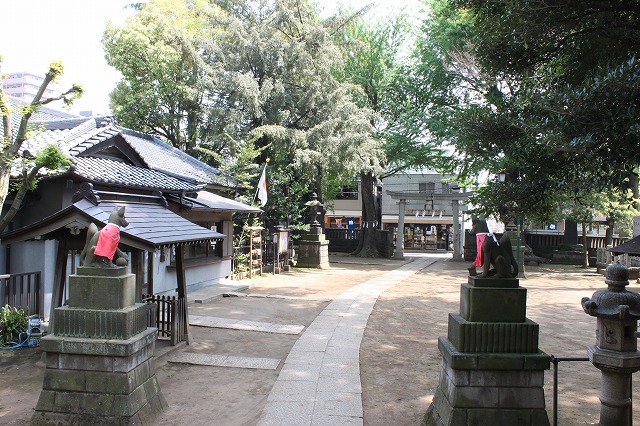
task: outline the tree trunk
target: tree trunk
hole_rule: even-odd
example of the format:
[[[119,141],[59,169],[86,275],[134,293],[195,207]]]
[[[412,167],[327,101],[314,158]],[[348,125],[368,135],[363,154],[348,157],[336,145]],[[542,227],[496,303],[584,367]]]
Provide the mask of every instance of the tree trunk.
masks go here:
[[[362,209],[362,220],[360,241],[357,250],[351,254],[363,257],[381,257],[377,249],[375,237],[376,225],[376,199],[374,195],[374,178],[371,172],[367,173],[361,173],[360,177],[361,181]]]
[[[565,220],[564,244],[570,246],[574,246],[578,244],[578,240],[577,223],[572,220]]]
[[[588,266],[588,250],[586,228],[586,224],[582,222],[582,230],[583,250],[583,255],[582,268],[587,268]]]
[[[633,172],[629,174],[629,181],[630,179],[629,185],[631,188],[633,195],[634,200],[638,200],[640,197],[639,179],[638,175],[634,172]],[[634,206],[636,210],[640,210],[640,205],[638,202],[634,202]]]
[[[605,247],[607,247],[613,244],[613,235],[614,227],[615,223],[608,218],[606,222],[607,226],[605,233]]]

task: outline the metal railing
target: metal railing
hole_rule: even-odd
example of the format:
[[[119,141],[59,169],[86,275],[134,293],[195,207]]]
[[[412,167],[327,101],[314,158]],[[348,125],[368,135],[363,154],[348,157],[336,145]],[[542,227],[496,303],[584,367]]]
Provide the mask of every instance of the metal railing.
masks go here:
[[[552,406],[553,414],[553,426],[557,426],[558,422],[558,366],[560,362],[570,362],[585,361],[589,361],[589,357],[557,357],[553,355],[550,355],[551,361],[553,365],[553,408]]]
[[[22,308],[27,316],[36,315],[43,316],[44,312],[44,290],[40,272],[28,272],[30,273],[8,274],[0,275],[0,302],[3,306],[8,305],[15,307]]]

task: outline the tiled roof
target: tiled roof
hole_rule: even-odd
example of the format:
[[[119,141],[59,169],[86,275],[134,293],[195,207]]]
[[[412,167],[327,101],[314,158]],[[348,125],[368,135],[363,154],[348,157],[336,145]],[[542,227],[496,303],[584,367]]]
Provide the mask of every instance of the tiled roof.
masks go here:
[[[73,119],[82,119],[86,120],[87,118],[83,117],[63,111],[57,110],[53,108],[42,106],[39,110],[32,114],[30,121],[33,129],[33,124],[60,120]],[[19,108],[28,104],[28,102],[24,100],[10,96],[7,97],[14,108],[12,115],[12,125],[14,134],[17,132],[20,124],[21,116]],[[0,137],[4,136],[4,129],[0,125]]]
[[[192,180],[196,182],[210,184],[218,184],[226,186],[235,186],[233,182],[229,177],[222,174],[219,169],[208,165],[158,139],[153,137],[126,129],[123,129],[122,135],[127,142],[137,151],[147,164],[153,169],[186,179]]]
[[[158,189],[162,191],[181,191],[194,192],[204,188],[205,185],[198,185],[181,180],[157,171],[138,167],[118,161],[101,158],[89,157],[75,157],[71,173],[80,177],[90,182],[130,187],[141,188],[151,190]]]
[[[111,213],[115,208],[125,206],[125,216],[128,222],[128,226],[122,229],[121,233],[151,244],[156,247],[170,244],[213,240],[223,238],[225,235],[197,225],[161,206],[148,203],[125,202],[117,200],[102,201],[96,206],[87,200],[81,200],[73,204],[76,209],[80,210],[106,224]]]
[[[57,144],[69,158],[74,160],[75,166],[70,172],[91,182],[99,182],[110,185],[143,188],[152,190],[156,189],[164,191],[196,191],[203,188],[207,185],[236,186],[236,182],[224,175],[216,168],[208,165],[150,135],[118,127],[110,117],[84,117],[72,116],[50,121],[29,121],[36,134],[24,143],[20,152],[27,150],[33,154],[51,144]],[[103,150],[100,144],[117,138],[119,144],[123,141],[131,147],[132,151],[122,153],[115,161],[103,158],[113,156],[114,143],[105,144],[105,150],[110,150],[104,155],[95,152]],[[42,174],[51,176],[65,172],[42,170]],[[14,170],[14,176],[21,171],[21,165],[17,164]],[[146,167],[139,167],[123,162],[128,157],[132,163]],[[134,154],[140,157],[134,159]],[[119,149],[125,149],[120,145]]]
[[[101,127],[95,128],[95,121],[92,129],[88,129],[84,132],[78,134],[76,137],[69,141],[70,149],[69,151],[72,156],[77,156],[81,154],[86,150],[104,141],[112,138],[118,135],[121,130],[116,125],[112,124],[105,127]]]
[[[40,221],[16,230],[2,234],[2,240],[5,244],[32,239],[36,237],[46,239],[55,238],[55,232],[60,229],[75,227],[86,228],[91,223],[95,223],[101,227],[107,224],[111,212],[117,207],[125,206],[125,216],[128,222],[128,226],[122,229],[120,243],[126,246],[151,251],[155,248],[168,245],[212,241],[225,237],[225,235],[197,225],[163,207],[159,202],[149,199],[142,201],[136,201],[128,194],[111,193],[115,198],[102,201],[96,204],[84,198],[80,199],[70,206]]]

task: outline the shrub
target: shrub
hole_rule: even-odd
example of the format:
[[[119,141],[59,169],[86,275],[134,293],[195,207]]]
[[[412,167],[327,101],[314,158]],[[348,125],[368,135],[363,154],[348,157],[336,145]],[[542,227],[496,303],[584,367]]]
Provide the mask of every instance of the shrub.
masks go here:
[[[20,333],[26,332],[28,325],[28,320],[22,308],[10,307],[9,305],[5,305],[0,311],[0,345],[5,345],[12,342],[19,342]]]

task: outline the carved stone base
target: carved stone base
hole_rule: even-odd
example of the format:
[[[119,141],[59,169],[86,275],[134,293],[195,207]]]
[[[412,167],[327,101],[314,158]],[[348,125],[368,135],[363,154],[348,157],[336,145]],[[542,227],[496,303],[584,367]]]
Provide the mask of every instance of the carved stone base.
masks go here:
[[[429,426],[506,425],[533,426],[549,426],[549,420],[545,409],[544,386],[544,371],[550,369],[550,357],[538,349],[539,325],[526,318],[526,289],[520,287],[518,279],[479,278],[472,275],[461,287],[460,312],[449,314],[448,336],[439,338],[438,347],[443,359],[439,384],[432,403],[425,416],[425,423]]]
[[[324,239],[324,235],[322,235],[322,239],[315,241],[303,239],[299,240],[299,252],[296,267],[313,268],[319,268],[323,269],[330,268],[328,251],[329,241]]]
[[[153,424],[154,420],[167,406],[157,381],[154,363],[154,348],[158,329],[146,326],[147,308],[144,304],[135,304],[133,299],[135,279],[122,268],[105,269],[93,268],[80,268],[70,281],[70,293],[75,296],[69,306],[55,308],[53,334],[41,338],[41,348],[46,354],[46,367],[42,389],[32,420],[32,425],[140,425]]]
[[[542,352],[535,354],[465,354],[457,352],[445,338],[441,338],[439,347],[443,355],[443,360],[439,384],[432,403],[424,418],[427,426],[508,425],[531,426],[549,426],[549,420],[545,409],[544,388],[544,370],[548,369],[549,357]],[[453,364],[463,368],[453,368]]]

